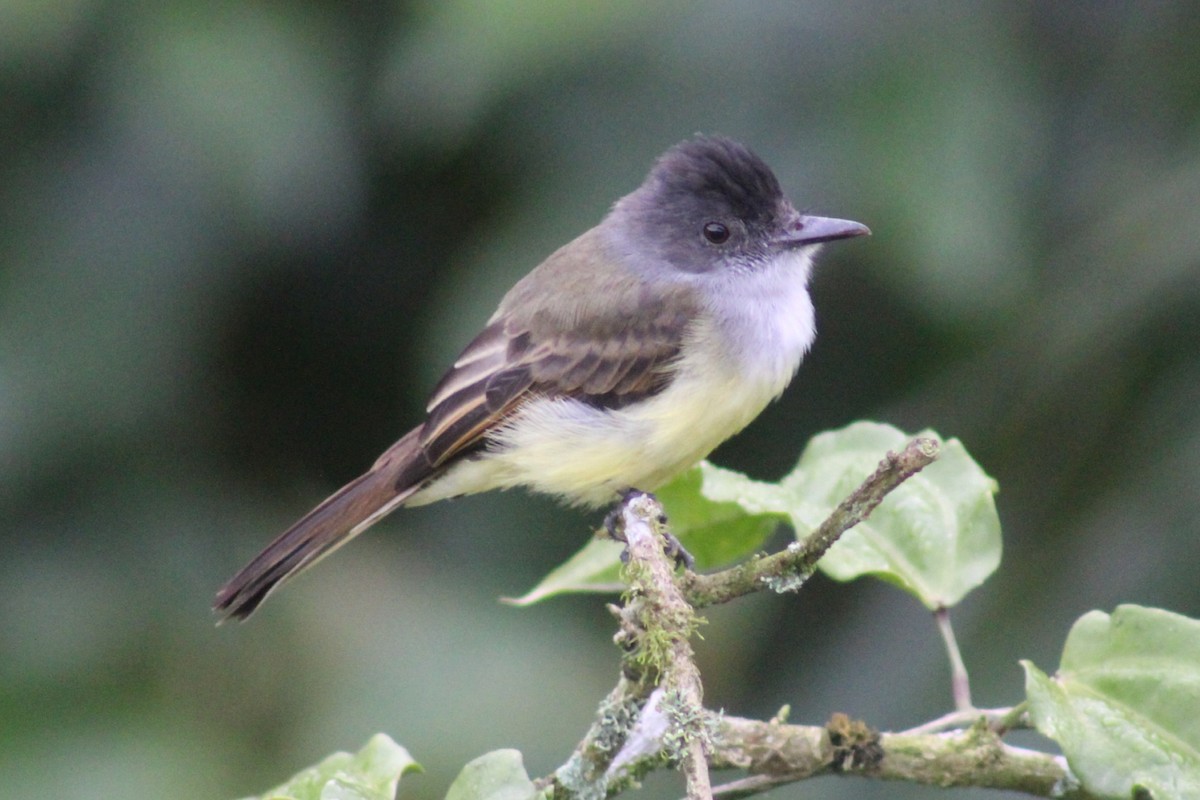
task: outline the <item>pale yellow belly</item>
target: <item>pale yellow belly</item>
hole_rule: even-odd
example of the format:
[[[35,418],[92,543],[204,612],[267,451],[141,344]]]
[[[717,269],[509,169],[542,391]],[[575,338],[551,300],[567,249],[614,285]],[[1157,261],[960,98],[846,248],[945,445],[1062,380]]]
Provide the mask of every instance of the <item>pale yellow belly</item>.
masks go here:
[[[494,450],[474,460],[460,463],[409,502],[414,505],[495,488],[521,486],[563,498],[574,504],[597,506],[611,503],[619,492],[628,488],[653,490],[704,458],[717,446],[747,425],[782,390],[787,378],[755,382],[729,374],[714,380],[710,374],[702,376],[678,376],[668,389],[650,399],[619,410],[601,410],[571,399],[542,399],[531,402],[496,435]]]

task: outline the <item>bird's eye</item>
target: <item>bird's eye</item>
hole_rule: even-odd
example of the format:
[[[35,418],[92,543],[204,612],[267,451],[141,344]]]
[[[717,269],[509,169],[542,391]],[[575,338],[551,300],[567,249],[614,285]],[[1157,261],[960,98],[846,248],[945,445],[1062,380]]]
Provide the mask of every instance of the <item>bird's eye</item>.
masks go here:
[[[714,244],[722,244],[728,240],[730,235],[730,230],[724,224],[717,222],[707,222],[703,228],[703,234],[707,241]]]

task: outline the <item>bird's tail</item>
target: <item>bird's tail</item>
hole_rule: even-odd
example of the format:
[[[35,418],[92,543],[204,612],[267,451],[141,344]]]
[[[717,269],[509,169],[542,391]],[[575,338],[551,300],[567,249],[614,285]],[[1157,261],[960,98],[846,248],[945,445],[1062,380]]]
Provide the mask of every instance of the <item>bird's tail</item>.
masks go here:
[[[214,609],[224,620],[232,618],[242,620],[248,617],[276,587],[349,541],[402,503],[428,482],[432,472],[417,445],[418,431],[414,430],[386,451],[370,470],[344,486],[280,535],[219,590],[214,601]]]

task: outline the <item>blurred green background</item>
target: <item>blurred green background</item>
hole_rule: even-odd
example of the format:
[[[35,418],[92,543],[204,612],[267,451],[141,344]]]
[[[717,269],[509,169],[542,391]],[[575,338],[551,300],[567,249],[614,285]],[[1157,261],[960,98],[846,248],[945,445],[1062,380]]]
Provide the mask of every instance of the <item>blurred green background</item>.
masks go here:
[[[1070,623],[1083,611],[1136,601],[1200,617],[1200,18],[1197,3],[810,2],[674,3],[443,0],[393,3],[1,1],[0,10],[0,775],[4,797],[221,798],[261,791],[335,749],[356,749],[380,729],[407,746],[428,771],[404,783],[404,798],[438,798],[465,761],[494,747],[519,747],[536,776],[563,762],[617,675],[611,622],[597,597],[568,598],[523,611],[501,606],[584,543],[597,519],[521,493],[478,497],[398,514],[274,598],[248,625],[214,628],[208,605],[217,586],[282,528],[360,470],[418,419],[426,392],[511,283],[635,187],[660,151],[700,130],[745,140],[770,163],[799,207],[869,223],[873,238],[828,247],[814,281],[821,336],[786,397],[713,460],[768,480],[787,471],[812,433],[865,417],[960,437],[997,481],[1007,551],[1000,572],[955,613],[979,705],[1012,704],[1022,693],[1018,657],[1052,669]],[[892,587],[814,580],[799,596],[754,598],[713,612],[699,647],[711,706],[762,717],[791,702],[795,721],[818,723],[839,709],[888,729],[914,725],[950,708],[942,648],[926,612]],[[832,778],[775,792],[785,798],[926,798],[934,791]],[[682,784],[669,775],[651,781],[646,797],[678,797]]]

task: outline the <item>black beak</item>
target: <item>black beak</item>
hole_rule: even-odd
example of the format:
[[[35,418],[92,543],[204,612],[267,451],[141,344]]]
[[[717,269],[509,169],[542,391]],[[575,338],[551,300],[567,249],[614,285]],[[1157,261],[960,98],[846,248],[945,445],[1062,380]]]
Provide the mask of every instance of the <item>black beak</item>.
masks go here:
[[[811,216],[797,216],[790,221],[777,241],[783,247],[798,247],[859,236],[870,235],[870,230],[863,224],[849,220]]]

